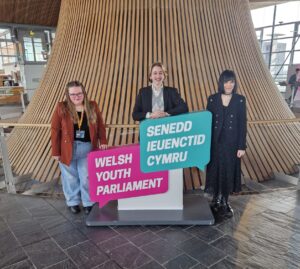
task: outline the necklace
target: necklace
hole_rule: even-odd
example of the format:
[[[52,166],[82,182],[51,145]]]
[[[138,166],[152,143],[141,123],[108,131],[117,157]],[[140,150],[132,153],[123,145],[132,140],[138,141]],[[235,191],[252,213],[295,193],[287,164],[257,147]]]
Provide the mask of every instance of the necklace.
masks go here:
[[[224,91],[223,95],[228,96],[232,96],[232,93],[225,93]]]

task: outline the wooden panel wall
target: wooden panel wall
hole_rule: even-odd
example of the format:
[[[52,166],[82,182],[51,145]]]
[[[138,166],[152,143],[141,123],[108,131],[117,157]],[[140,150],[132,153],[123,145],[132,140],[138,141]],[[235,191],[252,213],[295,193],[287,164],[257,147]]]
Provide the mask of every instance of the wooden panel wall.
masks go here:
[[[207,97],[216,91],[218,75],[225,69],[234,69],[238,75],[239,91],[247,97],[248,107],[248,150],[243,162],[242,169],[244,176],[256,180],[263,180],[272,176],[273,171],[295,172],[294,164],[300,163],[300,124],[293,121],[294,117],[279,93],[264,63],[252,24],[248,0],[122,0],[62,0],[61,9],[54,47],[43,80],[20,123],[49,123],[56,103],[63,99],[64,87],[68,81],[76,79],[82,81],[86,86],[90,98],[97,101],[107,123],[115,126],[108,129],[109,145],[127,144],[137,142],[138,130],[131,118],[131,114],[138,89],[148,84],[148,74],[151,63],[155,61],[163,61],[169,72],[168,85],[178,87],[191,112],[206,108]],[[48,181],[59,175],[57,164],[50,158],[50,133],[48,128],[39,128],[27,127],[15,129],[9,140],[10,157],[16,173],[21,174],[32,172],[34,177],[42,181]],[[197,169],[185,169],[185,185],[187,189],[199,188],[203,179],[202,173]]]

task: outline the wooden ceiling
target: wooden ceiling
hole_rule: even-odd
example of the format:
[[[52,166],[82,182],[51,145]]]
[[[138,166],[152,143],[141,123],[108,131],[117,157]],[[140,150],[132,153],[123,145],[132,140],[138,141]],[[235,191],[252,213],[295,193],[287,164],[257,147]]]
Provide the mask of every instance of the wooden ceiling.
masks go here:
[[[29,24],[32,25],[39,25],[55,27],[57,26],[60,8],[61,0],[0,0],[0,22],[3,23]],[[250,9],[254,9],[272,5],[279,4],[295,0],[284,1],[276,0],[249,0],[250,5]]]
[[[57,25],[59,15],[61,0],[0,0],[0,22],[3,23],[28,24],[33,25],[39,25],[53,27]]]

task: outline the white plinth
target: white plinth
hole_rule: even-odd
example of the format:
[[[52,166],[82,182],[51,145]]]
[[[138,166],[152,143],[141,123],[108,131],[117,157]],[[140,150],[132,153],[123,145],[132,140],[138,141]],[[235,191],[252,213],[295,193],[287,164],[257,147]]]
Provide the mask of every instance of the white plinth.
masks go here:
[[[183,210],[183,169],[177,169],[175,170],[169,170],[169,187],[168,191],[162,194],[158,194],[140,197],[129,198],[125,199],[118,199],[118,210]]]

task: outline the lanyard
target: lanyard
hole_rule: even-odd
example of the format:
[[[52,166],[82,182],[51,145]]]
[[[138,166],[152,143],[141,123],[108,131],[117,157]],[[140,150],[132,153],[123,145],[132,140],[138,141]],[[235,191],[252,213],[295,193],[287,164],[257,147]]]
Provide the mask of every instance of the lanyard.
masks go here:
[[[84,108],[81,113],[80,120],[79,118],[77,124],[78,122],[78,127],[80,131],[83,122],[84,110]]]

